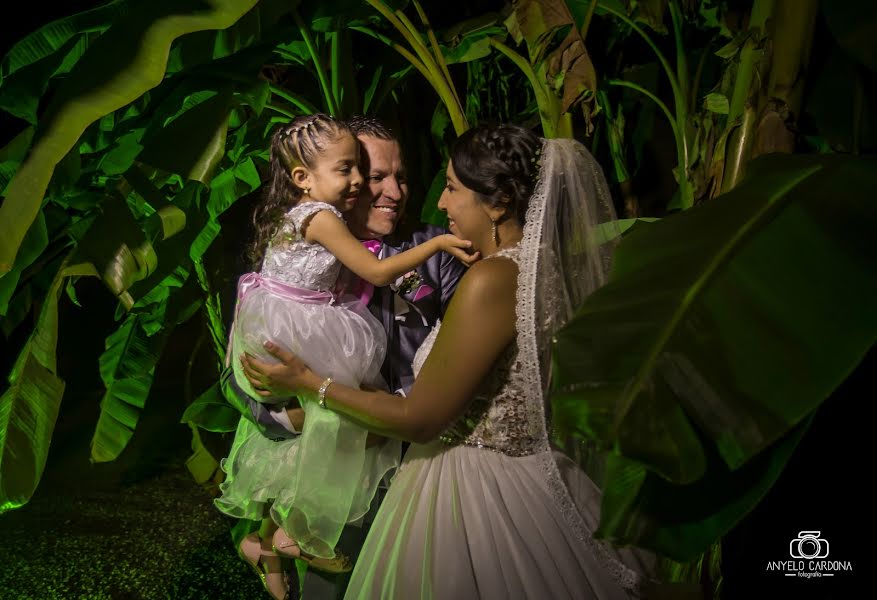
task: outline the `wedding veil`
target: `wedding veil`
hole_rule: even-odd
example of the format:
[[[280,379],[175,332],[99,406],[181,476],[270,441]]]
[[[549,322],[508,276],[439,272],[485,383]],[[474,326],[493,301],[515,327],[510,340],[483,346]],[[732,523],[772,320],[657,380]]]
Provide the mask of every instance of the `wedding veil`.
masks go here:
[[[550,139],[543,142],[539,177],[526,214],[520,257],[517,304],[518,346],[523,370],[530,421],[537,430],[530,433],[542,442],[539,454],[547,481],[556,502],[569,526],[592,550],[623,587],[635,590],[642,584],[643,561],[628,551],[621,551],[594,539],[593,534],[599,513],[599,492],[592,481],[593,493],[587,494],[591,506],[585,509],[573,499],[583,495],[571,493],[569,477],[563,477],[556,452],[559,446],[566,456],[575,456],[575,449],[563,447],[562,441],[554,438],[549,407],[546,400],[550,375],[551,338],[571,317],[587,296],[606,281],[615,242],[601,243],[597,225],[612,228],[616,218],[609,190],[598,163],[583,145],[572,139]]]

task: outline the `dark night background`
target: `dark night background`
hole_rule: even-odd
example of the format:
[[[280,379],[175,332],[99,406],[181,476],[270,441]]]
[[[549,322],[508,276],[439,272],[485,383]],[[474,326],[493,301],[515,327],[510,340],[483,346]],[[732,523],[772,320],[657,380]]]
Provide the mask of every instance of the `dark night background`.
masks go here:
[[[99,412],[98,404],[103,390],[96,363],[83,368],[79,355],[99,357],[107,334],[113,329],[114,301],[99,282],[85,277],[76,287],[81,305],[103,308],[86,313],[68,301],[60,303],[59,370],[67,385],[43,480],[30,504],[0,517],[0,598],[233,598],[260,597],[260,585],[234,554],[228,529],[232,523],[212,508],[209,495],[193,482],[183,465],[190,452],[189,426],[178,424],[180,388],[186,369],[211,369],[206,352],[191,361],[191,340],[203,329],[198,316],[176,329],[157,371],[156,381],[132,442],[116,462],[90,465],[88,444]],[[724,541],[724,598],[804,598],[837,599],[859,597],[870,581],[866,550],[874,534],[865,509],[872,506],[867,479],[874,469],[870,459],[870,421],[862,407],[873,394],[874,351],[822,407],[778,483],[758,506]],[[787,560],[789,543],[801,530],[819,530],[831,546],[830,559],[852,562],[853,570],[830,579],[799,580],[764,571],[768,561]],[[82,2],[18,4],[18,17],[11,17],[11,8],[0,24],[0,55],[4,55],[15,41],[45,23],[100,3]],[[4,340],[0,366],[6,374],[27,332],[17,331]],[[830,52],[833,41],[819,22],[810,71]],[[0,113],[0,147],[21,128],[20,121]],[[640,187],[665,185],[665,181],[637,181]],[[229,215],[228,219],[242,218],[242,209]]]

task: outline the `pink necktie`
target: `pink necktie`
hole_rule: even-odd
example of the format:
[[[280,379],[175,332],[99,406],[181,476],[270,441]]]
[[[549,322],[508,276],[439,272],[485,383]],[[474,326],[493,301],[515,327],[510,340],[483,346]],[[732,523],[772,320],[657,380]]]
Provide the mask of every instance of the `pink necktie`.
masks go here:
[[[374,291],[374,287],[373,284],[361,279],[357,294],[364,305],[368,305]],[[380,240],[371,239],[369,240],[364,240],[361,242],[365,248],[377,256],[379,254],[382,244]]]

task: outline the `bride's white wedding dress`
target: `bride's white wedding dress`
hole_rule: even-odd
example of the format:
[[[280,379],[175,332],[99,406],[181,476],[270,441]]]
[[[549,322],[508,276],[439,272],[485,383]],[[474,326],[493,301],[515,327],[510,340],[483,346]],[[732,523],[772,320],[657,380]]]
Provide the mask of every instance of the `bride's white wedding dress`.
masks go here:
[[[586,531],[593,532],[599,520],[600,491],[579,468],[559,452],[544,452],[539,427],[525,401],[528,383],[517,342],[507,347],[463,416],[437,440],[426,445],[412,444],[390,487],[361,552],[347,590],[346,598],[381,599],[554,599],[575,598],[620,599],[634,596],[644,566],[632,552],[614,550],[573,528],[549,483],[545,460],[554,459]],[[421,347],[414,360],[416,374],[422,366],[439,330],[439,323]],[[496,254],[518,262],[518,247]]]

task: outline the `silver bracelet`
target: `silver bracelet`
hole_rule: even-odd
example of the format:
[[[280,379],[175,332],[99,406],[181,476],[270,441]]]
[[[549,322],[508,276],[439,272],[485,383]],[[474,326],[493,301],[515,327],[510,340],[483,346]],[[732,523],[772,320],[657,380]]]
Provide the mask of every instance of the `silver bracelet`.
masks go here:
[[[327,408],[326,403],[326,395],[328,388],[334,381],[332,377],[327,377],[322,383],[318,391],[318,403],[321,408]]]

